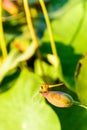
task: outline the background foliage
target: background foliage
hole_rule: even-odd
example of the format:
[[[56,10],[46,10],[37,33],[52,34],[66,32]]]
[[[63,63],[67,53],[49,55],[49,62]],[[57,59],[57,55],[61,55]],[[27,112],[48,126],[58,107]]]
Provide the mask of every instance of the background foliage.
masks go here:
[[[30,130],[28,129],[37,130],[77,130],[79,127],[79,130],[87,130],[87,111],[84,107],[74,105],[69,108],[59,108],[54,106],[50,104],[39,94],[40,87],[44,82],[44,78],[48,84],[54,84],[58,83],[63,82],[67,88],[70,95],[72,95],[75,100],[79,100],[82,104],[87,105],[87,79],[86,81],[87,73],[87,38],[86,34],[87,28],[87,0],[44,0],[48,13],[48,14],[52,28],[52,31],[57,51],[59,63],[56,68],[56,62],[52,59],[54,55],[52,51],[52,46],[51,46],[49,33],[40,4],[38,0],[28,0],[28,2],[30,9],[35,32],[38,40],[39,51],[32,39],[32,36],[30,30],[28,30],[28,25],[26,21],[26,14],[24,8],[23,1],[16,1],[2,0],[2,15],[0,18],[0,24],[4,23],[3,24],[4,35],[7,54],[4,58],[3,55],[3,51],[5,52],[2,47],[4,43],[1,30],[0,31],[0,43],[1,47],[0,52],[0,114],[0,130]],[[1,29],[2,25],[0,25]]]

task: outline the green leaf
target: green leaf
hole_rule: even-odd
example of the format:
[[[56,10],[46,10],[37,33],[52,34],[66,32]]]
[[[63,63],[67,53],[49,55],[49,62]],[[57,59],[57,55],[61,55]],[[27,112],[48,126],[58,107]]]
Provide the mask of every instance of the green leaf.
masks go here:
[[[59,18],[57,18],[51,22],[54,36],[55,41],[58,52],[62,66],[61,68],[63,69],[64,81],[65,82],[70,85],[74,90],[75,88],[74,76],[76,65],[77,63],[82,54],[87,51],[86,44],[87,46],[87,37],[85,31],[86,33],[87,27],[87,2],[85,1],[81,1],[77,4],[73,5],[70,9],[66,11],[66,13]],[[46,54],[51,52],[50,46],[49,43],[49,35],[47,29],[46,30],[44,34],[44,37],[42,39],[43,45],[42,43],[41,50],[43,55],[47,55]],[[69,3],[67,3],[67,6],[70,6]]]
[[[79,129],[80,130],[86,130],[87,128],[87,110],[83,108],[76,106],[72,106],[72,107],[64,109],[56,108],[57,107],[54,108],[53,106],[53,108],[58,115],[61,123],[62,130],[77,130],[78,127]]]
[[[76,85],[76,91],[78,95],[80,100],[83,104],[87,105],[87,55],[81,59],[78,63],[77,69],[76,72],[76,81],[75,79]]]
[[[42,82],[42,81],[39,77],[32,73],[27,70],[23,70],[19,77],[14,86],[9,89],[9,90],[5,92],[0,94],[0,129],[3,130],[30,130],[28,129],[35,130],[58,130],[56,129],[61,130],[60,122],[59,121],[58,117],[51,108],[46,104],[44,99],[39,93],[40,86],[39,86],[38,82]]]

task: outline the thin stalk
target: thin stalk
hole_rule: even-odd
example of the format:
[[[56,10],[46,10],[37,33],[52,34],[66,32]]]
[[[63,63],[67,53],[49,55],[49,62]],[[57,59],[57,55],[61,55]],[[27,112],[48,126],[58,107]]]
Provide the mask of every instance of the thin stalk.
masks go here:
[[[55,44],[53,37],[52,30],[50,22],[47,11],[45,5],[45,4],[43,0],[39,0],[43,13],[45,18],[48,29],[50,38],[51,46],[53,54],[57,59],[55,60],[58,60],[58,56]]]
[[[87,109],[87,105],[86,105],[82,103],[77,101],[73,101],[73,104],[84,108]]]
[[[4,37],[4,34],[2,20],[2,0],[0,0],[0,44],[3,57],[4,59],[7,55],[7,52],[6,45]]]
[[[64,83],[58,83],[60,84],[49,85],[49,88],[58,87],[64,85]]]
[[[28,0],[24,0],[24,2],[23,0],[24,6],[26,17],[27,22],[29,30],[30,30],[33,42],[35,42],[36,46],[37,49],[38,45],[38,41],[34,30],[33,24],[31,18],[30,8],[29,5]]]
[[[24,6],[26,17],[27,22],[29,30],[30,30],[33,42],[35,42],[37,51],[37,55],[39,59],[40,63],[40,66],[43,74],[44,76],[44,70],[41,60],[41,56],[39,48],[38,42],[34,29],[31,16],[30,9],[29,5],[28,0],[24,0],[24,2],[23,0]],[[46,80],[44,77],[44,82],[46,82]]]

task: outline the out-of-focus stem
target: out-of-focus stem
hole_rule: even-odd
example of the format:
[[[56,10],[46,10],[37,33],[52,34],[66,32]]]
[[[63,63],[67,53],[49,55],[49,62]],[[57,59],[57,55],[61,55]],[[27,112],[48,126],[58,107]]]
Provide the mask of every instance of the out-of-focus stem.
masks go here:
[[[38,45],[38,41],[34,30],[33,23],[32,23],[30,10],[28,0],[24,0],[24,2],[23,0],[24,6],[26,17],[27,22],[29,30],[30,30],[33,42],[35,42],[36,46],[37,49]]]
[[[50,38],[51,45],[52,51],[55,57],[58,59],[58,56],[55,44],[53,37],[52,30],[50,22],[46,8],[43,0],[39,0],[43,13],[45,18],[48,29]]]
[[[44,70],[41,60],[41,56],[39,48],[38,42],[34,29],[32,21],[31,16],[29,5],[28,0],[24,0],[23,3],[24,1],[24,6],[26,17],[29,30],[30,30],[33,42],[35,42],[36,46],[37,50],[38,48],[37,53],[40,63],[40,66],[43,74],[44,76]],[[44,78],[45,83],[46,81],[46,79]]]
[[[0,44],[3,57],[4,59],[7,55],[7,52],[6,45],[4,37],[4,34],[2,20],[2,0],[0,0]]]

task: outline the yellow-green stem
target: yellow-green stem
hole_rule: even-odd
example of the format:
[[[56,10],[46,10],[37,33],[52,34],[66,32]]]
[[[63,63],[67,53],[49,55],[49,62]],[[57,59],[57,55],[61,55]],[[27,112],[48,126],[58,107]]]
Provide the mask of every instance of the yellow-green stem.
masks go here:
[[[64,85],[64,83],[58,83],[60,84],[49,85],[49,88],[58,87]]]
[[[26,17],[27,22],[29,30],[30,30],[33,42],[35,42],[36,46],[37,49],[38,46],[38,42],[34,29],[31,18],[30,8],[29,5],[28,0],[24,0],[24,2],[23,0],[24,6]]]
[[[6,45],[4,37],[4,34],[2,20],[2,0],[0,0],[0,44],[3,57],[4,59],[7,55],[7,52]]]
[[[39,48],[38,42],[34,29],[32,21],[31,16],[29,5],[28,1],[26,0],[24,0],[24,6],[26,17],[29,30],[30,30],[33,42],[35,42],[37,50],[37,54],[40,62],[40,66],[43,74],[44,76],[44,70],[41,60],[41,56]],[[44,78],[45,83],[46,81],[46,79]]]
[[[55,44],[53,37],[52,30],[50,22],[46,8],[44,2],[44,0],[39,0],[43,13],[45,18],[48,29],[50,38],[51,45],[52,51],[54,56],[58,57],[58,56]]]

